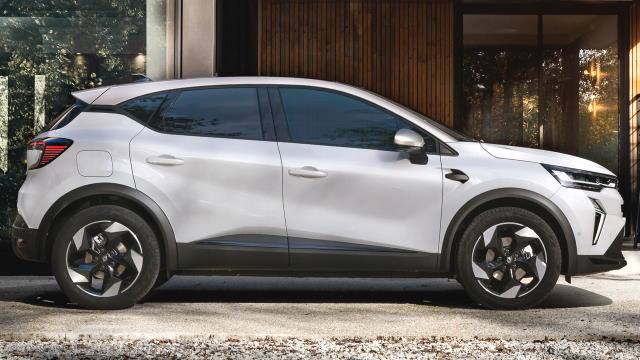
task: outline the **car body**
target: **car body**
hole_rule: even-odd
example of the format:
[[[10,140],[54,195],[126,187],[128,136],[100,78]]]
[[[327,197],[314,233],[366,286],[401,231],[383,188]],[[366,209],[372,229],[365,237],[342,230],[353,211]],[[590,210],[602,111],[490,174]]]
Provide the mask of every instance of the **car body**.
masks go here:
[[[496,232],[524,232],[508,218],[509,209],[524,209],[547,225],[531,225],[539,233],[552,229],[552,247],[559,247],[558,272],[569,276],[617,269],[625,265],[620,249],[625,221],[615,175],[595,162],[560,153],[473,141],[417,113],[373,93],[344,84],[308,79],[257,77],[239,77],[158,81],[100,88],[73,93],[77,101],[52,127],[35,138],[28,153],[29,173],[18,195],[18,216],[14,224],[14,252],[23,259],[52,262],[56,238],[77,212],[100,205],[112,205],[131,210],[147,223],[159,245],[160,261],[155,278],[166,279],[174,274],[228,274],[318,276],[460,276],[456,264],[461,240],[476,218],[494,208],[507,209]],[[485,241],[480,250],[491,264],[519,259],[497,255]],[[501,275],[491,271],[481,277],[484,282],[518,270],[504,268]],[[503,236],[498,248],[507,249],[518,235]],[[548,259],[549,243],[532,246],[545,254],[538,257]],[[530,246],[521,261],[536,258]],[[132,246],[139,249],[143,242],[131,240]],[[477,300],[494,308],[503,305]],[[542,293],[524,307],[541,300]]]

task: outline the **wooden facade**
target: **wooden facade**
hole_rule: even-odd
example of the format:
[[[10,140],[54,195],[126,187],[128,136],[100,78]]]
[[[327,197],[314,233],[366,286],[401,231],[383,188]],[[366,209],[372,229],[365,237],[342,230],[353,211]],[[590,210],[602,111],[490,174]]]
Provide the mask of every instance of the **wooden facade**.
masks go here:
[[[383,95],[448,125],[453,125],[454,113],[454,0],[259,0],[258,74],[266,76],[288,76],[314,78],[342,82],[364,88]]]

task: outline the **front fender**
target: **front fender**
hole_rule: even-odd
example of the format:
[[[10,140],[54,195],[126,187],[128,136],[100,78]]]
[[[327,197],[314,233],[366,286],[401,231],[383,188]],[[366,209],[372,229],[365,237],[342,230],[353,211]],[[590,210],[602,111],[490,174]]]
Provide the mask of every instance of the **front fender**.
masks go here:
[[[459,239],[465,226],[478,214],[488,209],[503,206],[520,206],[533,211],[545,218],[562,238],[559,240],[564,251],[563,268],[563,273],[572,273],[576,266],[576,258],[577,252],[575,238],[571,225],[559,207],[548,198],[532,191],[518,188],[504,188],[489,191],[474,197],[458,210],[449,223],[444,234],[438,266],[442,272],[453,273],[452,263],[456,243]]]

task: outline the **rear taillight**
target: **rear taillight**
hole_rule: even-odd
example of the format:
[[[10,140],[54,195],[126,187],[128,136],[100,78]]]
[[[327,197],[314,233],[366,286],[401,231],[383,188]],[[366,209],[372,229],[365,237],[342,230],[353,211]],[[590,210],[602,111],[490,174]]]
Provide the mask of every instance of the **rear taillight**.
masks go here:
[[[72,145],[73,141],[68,139],[60,138],[45,138],[30,141],[27,148],[27,163],[28,169],[35,169],[40,168],[50,163],[58,157]]]

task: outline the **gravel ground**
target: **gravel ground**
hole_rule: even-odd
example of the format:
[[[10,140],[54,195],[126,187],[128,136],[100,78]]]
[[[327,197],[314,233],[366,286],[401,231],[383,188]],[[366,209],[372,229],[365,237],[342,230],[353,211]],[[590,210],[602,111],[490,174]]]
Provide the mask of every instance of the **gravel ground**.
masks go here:
[[[75,339],[50,339],[46,338],[26,340],[12,339],[0,340],[0,359],[60,359],[91,358],[110,359],[114,358],[169,359],[197,359],[201,358],[216,359],[402,359],[452,359],[456,358],[475,359],[640,359],[640,341],[613,341],[605,339],[590,341],[552,340],[540,341],[482,340],[462,340],[446,338],[412,339],[408,338],[344,339],[248,338],[193,337],[167,340],[129,340],[118,338],[96,338],[80,337]]]

